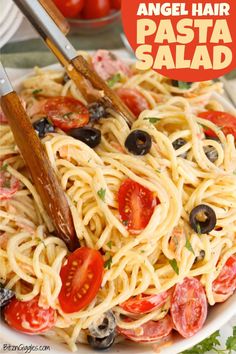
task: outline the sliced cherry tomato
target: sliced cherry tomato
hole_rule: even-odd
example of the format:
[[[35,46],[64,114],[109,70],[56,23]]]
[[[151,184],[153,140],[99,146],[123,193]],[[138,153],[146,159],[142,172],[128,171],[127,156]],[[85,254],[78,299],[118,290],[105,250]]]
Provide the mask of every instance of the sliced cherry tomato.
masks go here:
[[[236,289],[236,256],[231,256],[227,261],[220,273],[218,277],[214,280],[213,285],[213,292],[217,294],[226,295],[231,296]]]
[[[120,213],[122,221],[127,227],[131,233],[135,233],[139,232],[144,229],[147,225],[153,213],[155,207],[159,202],[154,193],[138,183],[130,179],[126,179],[121,185],[118,194],[119,213]]]
[[[111,0],[111,6],[113,9],[120,10],[121,8],[121,0]]]
[[[128,107],[134,114],[137,118],[144,110],[150,109],[150,108],[149,104],[144,96],[135,89],[122,88],[118,90],[117,93],[119,96]]]
[[[131,75],[131,71],[128,65],[125,64],[122,60],[118,58],[111,52],[107,50],[99,50],[93,55],[92,59],[92,63],[95,70],[99,75],[101,77],[105,80],[107,80],[119,72],[122,72],[124,75],[129,76]]]
[[[207,111],[199,114],[198,116],[202,118],[210,121],[220,127],[224,134],[226,135],[231,134],[236,138],[236,117],[228,113],[217,111]],[[214,137],[218,136],[213,132],[213,131],[209,129],[205,129],[204,132],[207,136]]]
[[[11,198],[20,188],[20,183],[18,179],[17,179],[4,169],[4,165],[1,161],[0,164],[0,200],[7,200]]]
[[[156,295],[147,295],[143,294],[133,297],[132,297],[120,305],[125,311],[136,314],[143,314],[148,313],[163,306],[166,302],[168,298],[171,294],[171,292],[167,291],[166,291]]]
[[[96,296],[101,285],[103,275],[104,263],[102,256],[97,250],[84,247],[82,247],[73,252],[68,258],[66,263],[61,270],[60,275],[62,282],[62,287],[59,296],[59,300],[62,310],[66,313],[76,312],[89,305]]]
[[[42,308],[38,304],[39,297],[36,297],[31,300],[26,302],[18,301],[15,297],[4,309],[4,313],[5,319],[9,326],[14,329],[21,332],[29,334],[40,334],[50,329],[55,325],[56,319],[56,311],[50,307],[46,309]]]
[[[89,120],[89,114],[88,110],[80,101],[75,99],[71,97],[54,97],[56,98],[51,98],[44,101],[42,109],[44,114],[49,118],[55,126],[63,130],[63,131],[67,131],[73,128],[78,128],[83,126],[87,124]]]
[[[207,315],[207,306],[208,308],[207,299],[205,293],[204,288],[198,279],[194,278],[185,278],[183,282],[176,285],[173,295],[172,299],[171,308],[171,314],[174,324],[175,328],[184,338],[188,338],[192,336],[201,329],[206,319]]]
[[[133,341],[138,342],[155,342],[169,335],[173,328],[173,323],[171,318],[168,314],[164,318],[158,321],[149,321],[147,322],[135,329],[122,329],[124,328],[117,327],[117,332],[122,335]],[[132,320],[127,318],[126,321],[128,322],[132,322]]]
[[[96,19],[104,17],[108,15],[110,11],[110,4],[109,0],[86,0],[84,8],[82,12],[82,17],[85,19]]]
[[[54,0],[54,2],[60,11],[65,17],[70,18],[74,18],[78,16],[84,6],[85,0]]]

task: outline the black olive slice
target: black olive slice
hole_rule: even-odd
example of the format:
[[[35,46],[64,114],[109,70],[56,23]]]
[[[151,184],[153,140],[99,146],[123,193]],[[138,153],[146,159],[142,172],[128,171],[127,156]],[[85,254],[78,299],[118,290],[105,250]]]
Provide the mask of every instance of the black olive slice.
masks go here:
[[[107,116],[106,108],[102,102],[95,102],[88,105],[89,114],[89,118],[90,122],[95,122],[102,118],[108,117]]]
[[[213,163],[218,159],[218,153],[216,149],[212,146],[205,146],[204,149],[205,154],[209,160]]]
[[[142,155],[140,156],[146,155],[150,151],[152,144],[151,136],[147,133],[145,131],[139,130],[133,130],[128,136],[125,142],[125,146],[127,150],[135,155]]]
[[[194,264],[198,262],[203,260],[205,257],[205,251],[203,250],[201,250],[199,254],[200,255],[196,257],[194,261]]]
[[[183,146],[187,144],[187,141],[186,140],[182,138],[179,138],[175,140],[172,144],[175,150],[177,150],[181,148]],[[184,153],[180,155],[179,156],[185,159],[187,158],[187,152]]]
[[[116,326],[116,320],[114,315],[112,311],[109,311],[105,313],[95,322],[91,323],[91,324],[88,329],[89,329],[90,335],[96,338],[103,338],[109,336],[115,330]]]
[[[213,209],[207,205],[203,204],[196,206],[191,212],[190,215],[190,224],[194,231],[198,233],[199,234],[204,234],[208,233],[214,229],[216,225],[216,215]]]
[[[48,117],[44,117],[40,119],[33,123],[33,127],[38,134],[39,137],[42,138],[48,133],[54,132],[54,127],[51,123],[47,118]]]
[[[14,296],[14,292],[6,288],[1,284],[0,285],[0,308],[6,305]]]
[[[101,131],[97,129],[90,127],[83,127],[81,128],[74,128],[68,131],[67,134],[75,138],[76,139],[81,141],[88,145],[89,147],[93,148],[97,146],[101,141]]]
[[[93,349],[100,350],[105,350],[109,348],[113,345],[115,338],[115,332],[112,332],[109,336],[102,338],[98,338],[88,335],[87,338],[89,344]]]

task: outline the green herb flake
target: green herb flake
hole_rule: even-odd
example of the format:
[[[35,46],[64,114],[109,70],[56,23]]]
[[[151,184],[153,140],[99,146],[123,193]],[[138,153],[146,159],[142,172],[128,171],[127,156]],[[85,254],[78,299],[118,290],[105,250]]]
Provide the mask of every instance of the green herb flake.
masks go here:
[[[104,268],[110,269],[111,267],[112,261],[112,257],[109,252],[106,252],[105,255],[106,257],[110,257],[105,261],[104,266]]]
[[[110,78],[107,82],[109,87],[111,88],[117,83],[121,81],[121,75],[122,74],[118,73],[116,74]]]
[[[106,189],[101,188],[97,193],[97,194],[102,201],[105,201]]]
[[[190,88],[191,88],[192,83],[188,82],[180,81],[178,81],[178,87],[181,89],[186,90]]]
[[[63,118],[68,118],[74,113],[72,112],[68,112],[64,114],[63,113]]]
[[[160,122],[160,118],[152,117],[147,117],[143,119],[146,120],[150,120],[148,121],[152,124],[156,124],[159,120]]]
[[[161,173],[161,169],[157,169],[155,170],[159,175]]]
[[[226,342],[226,346],[227,350],[229,350],[230,353],[232,353],[236,352],[236,326],[234,326],[233,329],[233,335],[228,338]]]
[[[236,170],[235,171],[234,169],[233,174],[236,175]]]
[[[112,240],[111,242],[110,240],[107,244],[107,246],[111,249],[113,244]]]
[[[179,275],[179,269],[176,259],[171,259],[173,260],[169,260],[169,263],[177,275]]]
[[[186,237],[186,242],[185,246],[189,251],[193,253],[194,256],[195,254],[191,244],[189,239],[187,238]]]
[[[140,253],[143,254],[145,253],[145,250],[141,250]]]
[[[32,91],[32,94],[36,96],[37,95],[43,91],[42,89],[36,89]]]
[[[3,184],[3,187],[6,188],[11,188],[11,186],[10,179],[6,179]]]
[[[196,225],[197,232],[200,236],[201,233],[202,235],[201,226],[198,222]]]
[[[4,164],[0,167],[0,171],[7,171],[8,164],[6,164],[8,163]]]

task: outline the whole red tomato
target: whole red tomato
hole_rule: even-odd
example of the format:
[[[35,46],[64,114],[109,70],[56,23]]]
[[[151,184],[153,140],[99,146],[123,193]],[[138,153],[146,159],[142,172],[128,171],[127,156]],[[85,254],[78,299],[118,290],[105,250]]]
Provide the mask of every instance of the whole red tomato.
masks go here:
[[[82,17],[85,19],[95,19],[104,17],[108,15],[110,11],[111,7],[110,6],[110,1],[108,0],[86,0],[85,3],[82,13]]]
[[[68,18],[74,18],[78,16],[84,6],[85,0],[54,0],[54,2],[63,15]]]
[[[111,8],[113,9],[120,10],[121,8],[121,0],[111,0]]]

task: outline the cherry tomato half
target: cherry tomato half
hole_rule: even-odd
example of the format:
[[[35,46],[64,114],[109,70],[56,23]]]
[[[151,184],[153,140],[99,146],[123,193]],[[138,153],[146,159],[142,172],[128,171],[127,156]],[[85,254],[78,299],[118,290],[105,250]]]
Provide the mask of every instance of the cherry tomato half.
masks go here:
[[[9,326],[14,329],[21,332],[29,334],[40,334],[50,329],[55,325],[56,319],[56,311],[50,307],[51,308],[46,309],[39,307],[38,302],[39,298],[35,296],[32,300],[24,302],[20,301],[15,298],[4,308],[4,313],[5,319]]]
[[[205,293],[204,288],[198,279],[194,278],[185,278],[183,282],[176,285],[173,295],[171,305],[171,314],[174,324],[175,328],[184,338],[188,338],[192,336],[201,329],[206,319],[207,315],[207,306],[208,308],[207,299]]]
[[[214,280],[213,285],[213,292],[217,294],[226,295],[231,296],[236,289],[236,256],[231,256],[227,261],[220,273],[218,277]]]
[[[54,2],[60,11],[65,17],[70,18],[74,18],[78,16],[84,6],[85,0],[54,0]]]
[[[18,179],[17,179],[9,173],[7,171],[3,170],[2,163],[3,162],[0,162],[0,166],[2,169],[0,172],[0,200],[6,200],[11,198],[20,188],[20,183]]]
[[[66,263],[61,270],[60,275],[62,282],[62,287],[59,296],[59,300],[62,310],[66,313],[76,312],[89,305],[96,296],[101,285],[103,273],[104,262],[100,253],[96,250],[83,247],[73,252],[68,258]]]
[[[111,0],[111,6],[113,9],[120,10],[121,8],[121,0]]]
[[[236,117],[228,113],[217,111],[207,111],[199,114],[198,116],[202,118],[210,121],[218,126],[222,130],[225,135],[232,134],[236,139]],[[209,129],[205,129],[204,132],[207,136],[214,137],[218,136],[213,132],[213,131]]]
[[[169,335],[173,328],[173,323],[171,318],[168,314],[164,318],[158,321],[149,321],[147,322],[135,329],[125,329],[118,327],[117,328],[117,332],[122,335],[133,341],[138,342],[155,342]],[[126,322],[131,322],[132,320],[127,318]]]
[[[119,213],[120,213],[122,221],[127,227],[129,231],[135,233],[139,232],[144,229],[147,225],[153,213],[155,207],[159,202],[154,193],[138,183],[130,179],[126,179],[121,185],[118,194]]]
[[[156,295],[147,295],[143,294],[133,297],[132,297],[120,305],[125,311],[136,314],[145,314],[150,312],[163,306],[166,302],[171,293],[167,291],[166,291]]]
[[[85,3],[84,8],[82,12],[82,17],[85,19],[96,19],[104,17],[108,15],[110,11],[110,4],[109,0],[86,0]]]
[[[50,98],[44,101],[42,108],[43,112],[52,122],[55,126],[63,130],[63,131],[67,131],[73,128],[78,128],[83,126],[87,124],[89,120],[89,114],[88,110],[80,101],[75,99],[71,97],[64,97],[60,97]]]
[[[144,110],[150,109],[150,108],[149,104],[144,96],[135,89],[122,88],[118,90],[117,93],[119,96],[128,107],[134,114],[137,118]]]

